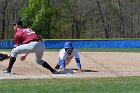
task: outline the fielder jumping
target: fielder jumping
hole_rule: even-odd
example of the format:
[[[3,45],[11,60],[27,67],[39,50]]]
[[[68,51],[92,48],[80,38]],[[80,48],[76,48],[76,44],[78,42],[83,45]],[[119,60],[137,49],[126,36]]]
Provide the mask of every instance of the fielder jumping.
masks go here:
[[[8,66],[3,72],[7,75],[11,75],[11,71],[14,64],[16,60],[18,54],[26,54],[22,56],[21,57],[21,61],[25,60],[26,56],[30,53],[35,53],[35,57],[36,61],[39,65],[41,65],[45,68],[49,69],[53,74],[58,74],[58,72],[49,65],[46,61],[42,60],[43,55],[45,46],[41,39],[32,29],[25,27],[23,27],[23,24],[21,20],[20,19],[16,19],[14,23],[13,24],[15,32],[14,41],[14,48],[12,50],[10,57],[9,65]]]
[[[80,59],[77,49],[73,48],[72,43],[71,42],[67,42],[64,44],[64,48],[60,50],[58,57],[59,62],[57,64],[55,67],[55,69],[57,69],[62,68],[60,69],[65,70],[66,66],[69,64],[73,57],[75,57],[76,63],[77,63],[78,71],[81,72],[81,66]]]

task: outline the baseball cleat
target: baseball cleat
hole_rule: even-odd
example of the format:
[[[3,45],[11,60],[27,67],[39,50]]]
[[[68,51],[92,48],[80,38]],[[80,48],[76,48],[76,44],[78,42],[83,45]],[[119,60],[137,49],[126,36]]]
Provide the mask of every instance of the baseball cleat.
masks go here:
[[[11,72],[7,71],[7,69],[5,69],[4,71],[3,69],[3,74],[6,75],[11,75]]]

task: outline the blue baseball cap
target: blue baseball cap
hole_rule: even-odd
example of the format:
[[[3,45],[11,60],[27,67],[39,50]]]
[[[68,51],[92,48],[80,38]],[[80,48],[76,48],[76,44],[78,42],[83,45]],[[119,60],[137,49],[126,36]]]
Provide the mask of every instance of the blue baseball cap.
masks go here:
[[[72,43],[71,42],[67,42],[64,44],[64,48],[73,48]]]

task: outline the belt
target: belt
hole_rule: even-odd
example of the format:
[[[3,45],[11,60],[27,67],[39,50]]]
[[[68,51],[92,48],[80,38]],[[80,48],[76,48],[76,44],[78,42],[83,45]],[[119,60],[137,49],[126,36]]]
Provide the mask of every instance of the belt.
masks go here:
[[[37,42],[41,41],[42,43],[42,40],[41,39],[38,39],[34,40],[30,40],[29,43],[32,42],[37,41]]]

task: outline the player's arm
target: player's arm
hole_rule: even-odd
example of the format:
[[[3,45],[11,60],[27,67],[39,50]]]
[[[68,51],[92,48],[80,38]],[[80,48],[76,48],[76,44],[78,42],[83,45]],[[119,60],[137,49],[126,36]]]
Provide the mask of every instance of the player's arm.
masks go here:
[[[59,62],[62,70],[66,69],[65,68],[65,60],[64,59],[60,59],[60,62]]]
[[[64,71],[65,67],[65,61],[67,57],[66,52],[61,51],[63,52],[59,53],[59,63],[61,67],[61,69],[63,69]]]
[[[79,73],[80,71],[81,73],[81,65],[80,58],[75,58],[77,65]]]
[[[22,43],[21,36],[20,34],[16,34],[14,38],[14,48],[15,48],[21,44]]]

